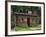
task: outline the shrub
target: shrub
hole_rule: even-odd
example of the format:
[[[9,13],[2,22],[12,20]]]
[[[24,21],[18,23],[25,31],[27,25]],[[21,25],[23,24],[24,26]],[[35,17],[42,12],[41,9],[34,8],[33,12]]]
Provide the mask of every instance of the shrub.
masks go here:
[[[24,23],[21,23],[16,26],[18,26],[24,28],[28,27],[28,25]]]
[[[41,24],[33,23],[32,22],[32,27],[36,27]]]

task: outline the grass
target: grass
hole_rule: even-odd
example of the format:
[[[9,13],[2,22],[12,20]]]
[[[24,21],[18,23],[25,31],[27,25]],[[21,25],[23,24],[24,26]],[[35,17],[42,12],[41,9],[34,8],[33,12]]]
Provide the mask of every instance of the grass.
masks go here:
[[[24,28],[20,27],[16,27],[16,29],[14,30],[19,31],[30,31],[34,30],[32,31],[37,30],[41,30],[39,29],[29,29],[33,27]]]
[[[16,27],[16,29],[14,30],[19,31],[27,31],[28,29],[29,28],[20,27]]]
[[[32,24],[32,27],[25,27],[24,25],[20,26],[16,26],[15,29],[15,31],[29,31],[40,30],[41,28],[40,24]],[[39,28],[37,29],[31,29],[33,28]]]

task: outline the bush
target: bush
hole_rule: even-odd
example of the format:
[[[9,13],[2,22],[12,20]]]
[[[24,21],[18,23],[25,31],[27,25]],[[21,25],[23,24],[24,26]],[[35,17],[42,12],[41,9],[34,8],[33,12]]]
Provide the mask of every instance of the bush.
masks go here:
[[[21,24],[21,23],[16,26],[24,28],[28,27],[28,25],[24,23]]]
[[[41,24],[33,23],[32,22],[32,27],[36,27]]]

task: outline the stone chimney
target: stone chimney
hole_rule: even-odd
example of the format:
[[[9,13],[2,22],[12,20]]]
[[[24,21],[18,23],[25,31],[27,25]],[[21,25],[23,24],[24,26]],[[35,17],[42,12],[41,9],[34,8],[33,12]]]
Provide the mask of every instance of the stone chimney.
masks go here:
[[[32,14],[32,11],[28,11],[28,14]]]

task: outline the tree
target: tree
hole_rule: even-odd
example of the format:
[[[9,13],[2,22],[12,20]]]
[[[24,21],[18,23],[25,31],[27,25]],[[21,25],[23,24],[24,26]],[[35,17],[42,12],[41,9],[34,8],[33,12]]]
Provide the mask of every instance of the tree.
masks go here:
[[[28,11],[32,11],[32,12],[36,11],[39,16],[41,16],[41,8],[37,6],[11,6],[11,7],[14,13],[15,12],[27,13]]]

